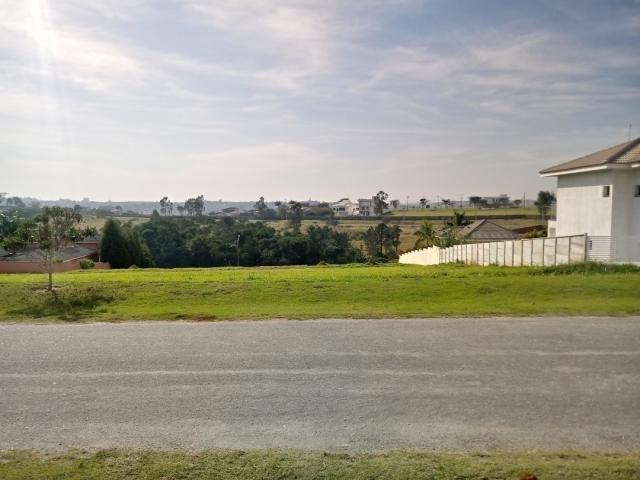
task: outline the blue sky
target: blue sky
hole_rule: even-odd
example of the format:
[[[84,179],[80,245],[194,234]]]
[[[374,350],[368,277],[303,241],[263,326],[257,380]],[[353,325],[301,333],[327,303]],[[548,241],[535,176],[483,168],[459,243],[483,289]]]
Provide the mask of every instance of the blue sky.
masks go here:
[[[516,196],[555,186],[552,180],[538,178],[540,168],[627,140],[629,123],[634,124],[632,137],[640,134],[640,1],[394,0],[280,0],[176,1],[127,0],[0,0],[0,190],[23,196],[134,200],[154,200],[165,194],[176,200],[203,193],[207,199],[248,200],[263,195],[268,199],[329,199],[368,196],[383,188],[395,198],[446,197],[507,193]]]

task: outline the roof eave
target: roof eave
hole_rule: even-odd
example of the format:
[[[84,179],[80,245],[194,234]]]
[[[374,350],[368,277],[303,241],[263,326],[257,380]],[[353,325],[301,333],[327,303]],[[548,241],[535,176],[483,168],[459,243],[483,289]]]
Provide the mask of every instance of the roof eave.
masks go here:
[[[588,167],[576,168],[563,170],[553,171],[542,170],[538,173],[543,177],[548,177],[566,175],[570,174],[585,173],[594,171],[609,170],[613,170],[629,168],[635,168],[628,164],[615,164],[609,163],[602,165]]]

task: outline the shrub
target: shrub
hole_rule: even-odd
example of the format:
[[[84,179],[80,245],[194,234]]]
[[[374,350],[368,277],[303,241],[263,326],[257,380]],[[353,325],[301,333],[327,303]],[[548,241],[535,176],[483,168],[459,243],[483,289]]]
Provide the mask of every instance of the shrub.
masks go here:
[[[83,259],[79,261],[80,267],[80,268],[84,270],[93,269],[95,265],[93,261],[88,259]]]

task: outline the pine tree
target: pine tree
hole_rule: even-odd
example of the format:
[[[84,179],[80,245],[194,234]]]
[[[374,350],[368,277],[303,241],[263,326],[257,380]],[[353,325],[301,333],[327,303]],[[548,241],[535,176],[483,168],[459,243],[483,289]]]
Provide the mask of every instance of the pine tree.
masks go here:
[[[103,228],[102,237],[100,245],[100,250],[101,260],[111,263],[112,268],[128,268],[132,263],[129,247],[129,242],[119,223],[111,218],[108,218]]]

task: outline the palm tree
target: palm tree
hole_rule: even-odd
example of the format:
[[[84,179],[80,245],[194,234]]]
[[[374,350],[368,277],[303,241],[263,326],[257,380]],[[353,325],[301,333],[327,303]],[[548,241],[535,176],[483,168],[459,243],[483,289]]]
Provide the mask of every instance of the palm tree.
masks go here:
[[[417,238],[415,243],[414,248],[425,248],[434,246],[437,242],[437,238],[433,224],[428,221],[424,221],[420,227],[414,234]]]

